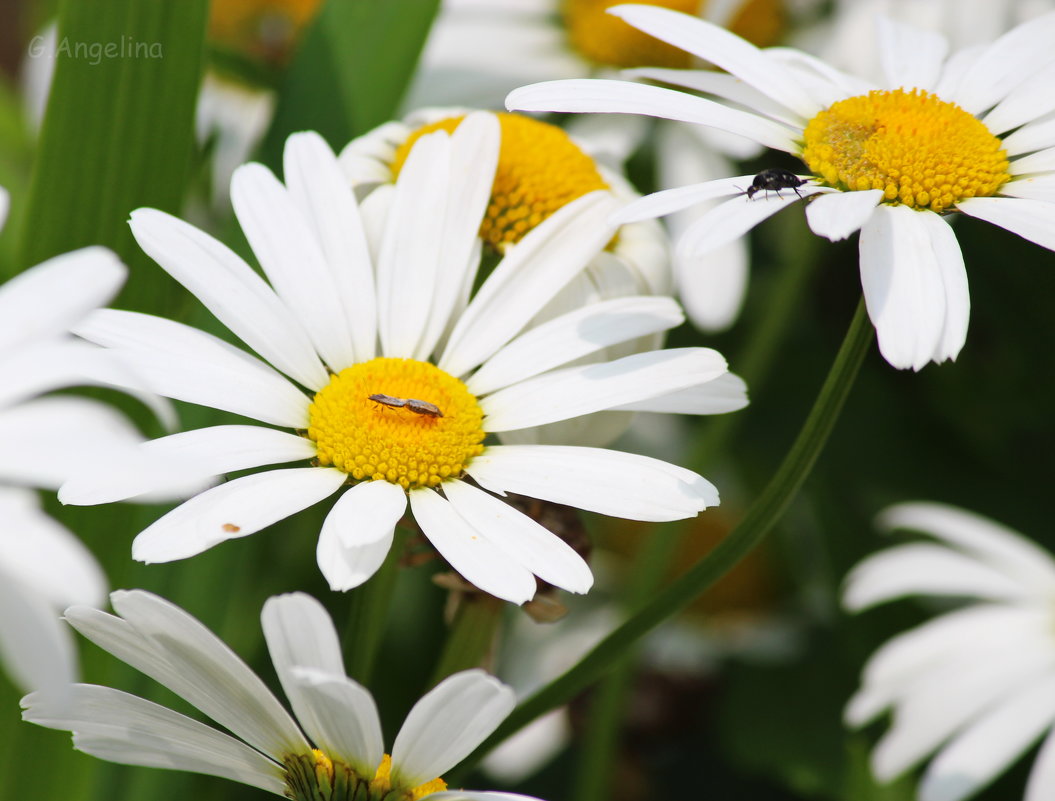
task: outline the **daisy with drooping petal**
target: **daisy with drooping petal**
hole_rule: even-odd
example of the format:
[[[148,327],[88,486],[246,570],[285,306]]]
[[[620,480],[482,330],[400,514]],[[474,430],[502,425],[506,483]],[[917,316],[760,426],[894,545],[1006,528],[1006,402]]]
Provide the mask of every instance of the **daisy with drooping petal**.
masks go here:
[[[75,678],[75,648],[58,616],[71,603],[98,604],[104,600],[107,585],[101,569],[86,547],[70,532],[43,511],[33,488],[54,489],[73,472],[87,467],[102,452],[128,453],[142,438],[121,414],[103,403],[71,395],[39,397],[48,391],[84,384],[96,384],[114,369],[109,353],[69,336],[65,331],[92,310],[110,301],[124,282],[126,271],[114,254],[101,248],[89,248],[50,259],[0,286],[0,580],[0,660],[18,686],[56,692]],[[0,219],[6,211],[7,195],[0,189]]]
[[[485,257],[506,252],[557,210],[591,191],[610,189],[621,201],[639,197],[621,175],[593,159],[559,127],[521,115],[497,113],[502,138],[494,182],[480,231]],[[671,287],[666,234],[654,220],[621,226],[608,244],[529,323],[530,328],[584,306],[628,296],[669,294]],[[351,142],[341,153],[340,161],[353,186],[360,192],[378,188],[389,193],[411,148],[421,136],[436,130],[453,131],[469,111],[456,109],[427,109],[410,114],[403,122],[390,122]],[[626,412],[607,412],[501,434],[503,443],[561,443],[606,446],[627,429],[633,415]],[[598,350],[578,363],[606,361],[658,347],[663,336],[655,334]],[[728,384],[730,404],[716,403],[715,412],[731,411],[746,404],[746,393],[738,378],[730,374],[720,380]]]
[[[800,157],[811,172],[797,177],[810,185],[747,197],[753,176],[741,176],[670,190],[644,198],[617,214],[619,222],[662,215],[705,200],[728,198],[694,224],[678,244],[685,253],[699,255],[730,242],[791,202],[810,197],[806,216],[814,233],[837,241],[860,229],[860,267],[865,298],[883,355],[894,367],[919,369],[929,362],[955,358],[966,340],[970,299],[961,250],[944,216],[955,211],[993,223],[1048,248],[1055,248],[1055,94],[1050,89],[1055,76],[1055,14],[1046,15],[1013,30],[986,47],[948,54],[944,37],[886,21],[879,29],[887,89],[848,76],[796,50],[763,51],[724,30],[683,14],[647,6],[618,6],[611,11],[644,31],[725,68],[731,75],[688,71],[648,71],[648,76],[725,98],[727,105],[671,89],[617,81],[569,81],[525,87],[509,95],[508,106],[516,109],[635,113],[673,118],[732,131]]]
[[[389,753],[385,753],[378,710],[368,690],[346,676],[338,637],[329,615],[317,600],[301,593],[274,597],[266,601],[261,618],[269,653],[295,717],[291,716],[261,680],[223,641],[182,609],[148,591],[117,591],[110,596],[117,616],[83,605],[67,609],[66,619],[85,637],[183,698],[232,734],[228,734],[145,699],[105,686],[74,684],[70,706],[57,706],[46,692],[33,693],[22,700],[24,721],[71,732],[76,749],[112,762],[200,773],[230,779],[297,801],[421,801],[512,801],[529,797],[514,794],[449,790],[440,776],[471,753],[511,711],[516,701],[511,689],[478,669],[453,674],[425,695],[410,711]]]
[[[520,604],[535,595],[535,576],[570,591],[587,592],[593,578],[583,558],[547,530],[495,497],[510,492],[611,515],[648,520],[688,518],[719,501],[715,487],[693,472],[647,457],[590,447],[489,444],[488,436],[609,410],[704,413],[727,400],[726,361],[710,348],[661,349],[585,366],[563,366],[607,346],[668,329],[683,319],[669,297],[626,297],[574,310],[527,331],[524,327],[610,240],[615,230],[605,223],[618,203],[608,192],[595,190],[558,210],[520,241],[472,295],[480,248],[477,236],[491,191],[499,145],[498,120],[491,114],[470,115],[452,135],[440,130],[419,139],[407,158],[394,189],[360,210],[332,151],[314,134],[293,135],[286,145],[284,185],[260,164],[240,167],[231,186],[235,212],[270,285],[229,249],[194,227],[153,209],[132,214],[132,232],[146,252],[195,294],[228,328],[273,365],[193,328],[152,316],[113,310],[100,311],[77,329],[82,336],[118,351],[160,395],[240,414],[264,425],[222,425],[155,440],[144,447],[161,464],[175,454],[198,463],[203,479],[255,467],[310,461],[310,465],[273,469],[234,479],[192,498],[144,530],[132,545],[135,559],[161,563],[192,556],[226,540],[246,536],[339,492],[318,539],[317,559],[332,588],[342,591],[364,582],[384,560],[407,504],[426,537],[463,577],[486,592]],[[67,482],[59,497],[66,503],[103,503],[154,490],[149,470],[122,471],[118,465]]]
[[[492,0],[445,0],[425,47],[406,107],[453,105],[498,108],[509,91],[528,82],[569,77],[604,76],[625,67],[688,68],[695,63],[690,55],[638,31],[605,12],[616,0],[519,0],[497,3]],[[723,330],[736,320],[743,298],[749,260],[745,243],[739,239],[702,259],[674,259],[678,293],[693,323],[704,330]],[[733,174],[732,161],[755,157],[762,150],[753,141],[712,129],[672,122],[655,129],[656,179],[662,188]],[[783,0],[652,0],[652,4],[689,13],[734,31],[761,46],[776,42],[786,24]],[[590,155],[603,162],[621,164],[650,139],[651,127],[641,118],[602,115],[567,122],[567,130]],[[666,222],[675,238],[706,209],[702,205],[671,216]]]
[[[867,558],[847,576],[843,605],[855,612],[907,596],[968,598],[976,602],[942,615],[888,641],[870,659],[864,670],[861,687],[846,707],[845,720],[852,726],[864,726],[889,708],[893,723],[872,754],[872,770],[880,781],[889,781],[934,755],[920,782],[919,801],[961,801],[980,791],[1055,725],[1055,558],[1024,537],[986,518],[952,507],[931,503],[908,503],[888,508],[878,519],[884,529],[907,529],[928,534],[939,542],[900,545]],[[1045,801],[1055,796],[1055,733],[1049,733],[1032,769],[1023,801]]]

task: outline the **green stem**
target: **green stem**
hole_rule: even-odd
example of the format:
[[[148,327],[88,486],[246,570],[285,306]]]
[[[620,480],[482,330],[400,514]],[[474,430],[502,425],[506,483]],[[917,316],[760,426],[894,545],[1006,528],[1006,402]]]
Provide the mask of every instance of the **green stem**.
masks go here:
[[[792,447],[768,485],[733,532],[702,560],[670,585],[601,642],[573,667],[520,705],[460,767],[459,775],[475,764],[490,749],[541,715],[568,702],[607,671],[633,644],[659,624],[682,609],[732,568],[758,544],[782,516],[801,487],[829,436],[852,386],[857,372],[872,342],[873,332],[862,300],[859,304],[848,332],[816,401]],[[457,785],[457,775],[449,780]]]
[[[408,532],[397,525],[392,545],[385,560],[373,577],[351,593],[351,609],[346,627],[345,646],[348,675],[361,684],[369,685],[386,626],[390,604],[393,596],[400,561]]]
[[[818,238],[811,235],[799,236],[788,225],[802,225],[798,219],[783,218],[784,228],[777,239],[797,238],[803,241],[787,250],[788,255],[778,267],[777,276],[760,305],[765,313],[758,315],[759,323],[750,329],[750,336],[742,350],[731,362],[735,372],[745,379],[751,393],[755,394],[766,378],[792,321],[796,319],[804,292],[817,261]],[[572,796],[577,801],[604,801],[611,796],[612,767],[618,755],[619,738],[637,666],[639,643],[621,657],[599,684],[590,703],[588,717],[581,741]],[[642,545],[632,584],[627,593],[627,611],[631,615],[653,595],[671,565],[680,545],[690,528],[688,520],[657,528]],[[687,464],[699,472],[705,472],[726,448],[745,418],[746,414],[723,414],[709,420],[691,451]]]
[[[437,684],[445,678],[459,671],[481,666],[489,653],[502,618],[505,604],[500,600],[487,595],[470,595],[462,598],[429,686]]]

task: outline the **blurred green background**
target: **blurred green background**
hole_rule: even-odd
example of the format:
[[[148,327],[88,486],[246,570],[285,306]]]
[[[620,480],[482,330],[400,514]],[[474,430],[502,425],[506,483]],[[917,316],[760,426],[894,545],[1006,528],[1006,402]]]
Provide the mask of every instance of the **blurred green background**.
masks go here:
[[[963,218],[955,223],[970,277],[973,304],[968,342],[957,363],[900,373],[871,352],[830,442],[801,496],[762,549],[685,614],[675,634],[691,653],[713,642],[714,659],[679,665],[650,656],[650,639],[623,703],[616,749],[607,766],[613,801],[660,799],[906,801],[914,797],[909,779],[881,789],[868,778],[866,755],[882,726],[847,734],[839,719],[865,658],[884,640],[934,611],[906,601],[850,618],[838,608],[839,585],[850,566],[885,544],[870,522],[886,504],[919,498],[957,504],[997,519],[1054,548],[1050,511],[1055,465],[1054,255],[992,226]],[[207,202],[210,150],[195,143],[193,107],[206,68],[276,91],[276,113],[257,156],[274,167],[286,133],[307,128],[319,129],[334,147],[396,115],[439,0],[336,0],[290,12],[289,37],[260,50],[227,37],[204,0],[84,0],[8,2],[0,6],[0,182],[12,195],[12,215],[0,238],[0,275],[6,278],[55,253],[94,242],[116,248],[133,272],[118,305],[172,316],[227,336],[202,308],[135,248],[124,222],[132,208],[147,204],[186,215],[250,257],[233,220]],[[686,326],[672,333],[672,345],[706,344],[727,355],[734,370],[759,350],[759,332],[783,312],[788,323],[771,332],[773,350],[751,369],[751,406],[729,419],[686,420],[669,441],[654,433],[650,442],[674,462],[695,451],[684,442],[717,437],[725,444],[695,468],[719,485],[724,503],[688,528],[676,564],[697,559],[733,526],[766,483],[801,425],[834,356],[859,297],[856,239],[835,245],[814,239],[797,209],[769,221],[753,232],[753,278],[743,316],[728,333],[706,337]],[[325,509],[315,509],[252,537],[227,543],[189,561],[151,567],[130,561],[131,538],[163,510],[126,505],[64,509],[49,497],[48,508],[84,539],[104,565],[113,587],[146,587],[184,606],[216,631],[277,689],[260,636],[258,612],[268,595],[302,589],[321,599],[343,631],[351,597],[329,592],[315,565],[315,538]],[[216,779],[112,765],[72,752],[67,735],[20,723],[17,689],[0,679],[0,800],[45,801],[250,799],[262,793]],[[437,563],[401,570],[374,683],[389,743],[408,708],[425,690],[446,634],[443,610],[448,594],[431,582]],[[35,38],[55,18],[70,41],[161,43],[161,58],[57,58],[52,94],[40,131],[30,120],[22,85]],[[572,704],[573,740],[547,768],[514,786],[477,773],[465,780],[469,787],[516,790],[555,801],[583,801],[581,744],[593,697],[589,692]],[[610,569],[593,602],[623,603],[640,551],[663,528],[590,518],[586,527]],[[190,712],[185,704],[91,646],[81,647],[86,679],[119,687]],[[779,646],[753,655],[725,647],[731,632],[770,632]],[[1025,760],[979,798],[993,801],[1021,794]],[[219,422],[220,413],[181,406],[184,427]],[[644,156],[631,165],[640,190],[654,189],[651,165]],[[159,433],[142,409],[115,395],[150,435]],[[786,164],[771,157],[744,166],[744,173]],[[356,649],[356,631],[345,631],[346,654]]]

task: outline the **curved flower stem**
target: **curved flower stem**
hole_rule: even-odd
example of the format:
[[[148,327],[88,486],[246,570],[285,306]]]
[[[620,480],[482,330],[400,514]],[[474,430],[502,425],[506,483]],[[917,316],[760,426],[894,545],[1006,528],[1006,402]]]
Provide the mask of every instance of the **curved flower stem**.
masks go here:
[[[455,672],[481,666],[490,653],[504,613],[505,602],[488,595],[483,594],[463,597],[452,622],[448,636],[429,685],[433,686]]]
[[[764,383],[789,328],[798,317],[803,296],[817,262],[820,239],[810,234],[804,235],[789,226],[801,226],[801,219],[786,217],[774,221],[785,225],[778,239],[800,239],[778,266],[779,271],[762,305],[763,312],[741,351],[731,363],[754,396]],[[572,798],[576,801],[604,801],[609,798],[622,725],[638,662],[639,642],[625,652],[594,690],[576,764]],[[625,594],[626,612],[632,615],[653,596],[670,567],[690,527],[691,520],[658,526],[648,534],[635,561],[633,577]],[[718,415],[709,421],[695,442],[685,465],[703,474],[723,454],[745,418],[745,413]]]
[[[861,299],[844,341],[815,403],[795,441],[776,473],[738,526],[708,555],[656,596],[602,641],[571,669],[522,703],[460,767],[459,775],[476,763],[491,748],[541,715],[565,703],[606,673],[631,646],[660,623],[685,607],[749,553],[777,523],[808,476],[838,417],[873,338],[873,330]],[[457,784],[457,776],[449,779]]]

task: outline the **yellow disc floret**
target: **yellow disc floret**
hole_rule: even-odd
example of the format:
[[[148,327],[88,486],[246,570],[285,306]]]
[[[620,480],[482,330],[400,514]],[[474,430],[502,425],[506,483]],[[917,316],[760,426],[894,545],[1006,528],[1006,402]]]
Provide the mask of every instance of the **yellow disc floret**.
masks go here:
[[[501,145],[490,201],[480,229],[480,238],[500,252],[521,239],[531,230],[564,205],[592,191],[609,188],[593,160],[575,145],[567,134],[556,126],[516,114],[500,113]],[[393,174],[397,175],[415,142],[423,135],[438,130],[453,132],[464,117],[458,115],[418,128],[398,149],[392,166]]]
[[[964,199],[993,195],[1009,178],[1006,154],[1001,141],[988,130],[983,123],[957,105],[921,90],[883,90],[842,100],[816,115],[805,128],[802,157],[812,172],[831,186],[847,191],[883,189],[885,201],[940,212]]]
[[[391,776],[391,756],[385,753],[375,775],[370,784],[370,790],[373,796],[387,799],[392,798],[401,801],[417,801],[433,793],[441,792],[447,789],[446,783],[442,779],[437,778],[418,786],[403,791],[399,795],[392,793]]]
[[[634,28],[616,16],[606,13],[608,8],[622,4],[626,0],[563,0],[562,14],[572,47],[585,58],[599,65],[621,67],[658,66],[672,68],[688,68],[694,65],[692,55]],[[760,46],[774,44],[783,29],[783,12],[781,0],[744,0],[730,17],[727,26],[731,31]],[[634,0],[641,4],[660,6],[695,16],[703,16],[708,0]]]
[[[330,382],[316,394],[309,411],[308,437],[316,443],[318,464],[335,467],[357,479],[384,480],[406,488],[435,487],[445,479],[459,476],[472,458],[483,451],[482,410],[462,382],[429,363],[409,359],[377,358],[348,368],[331,377]]]

